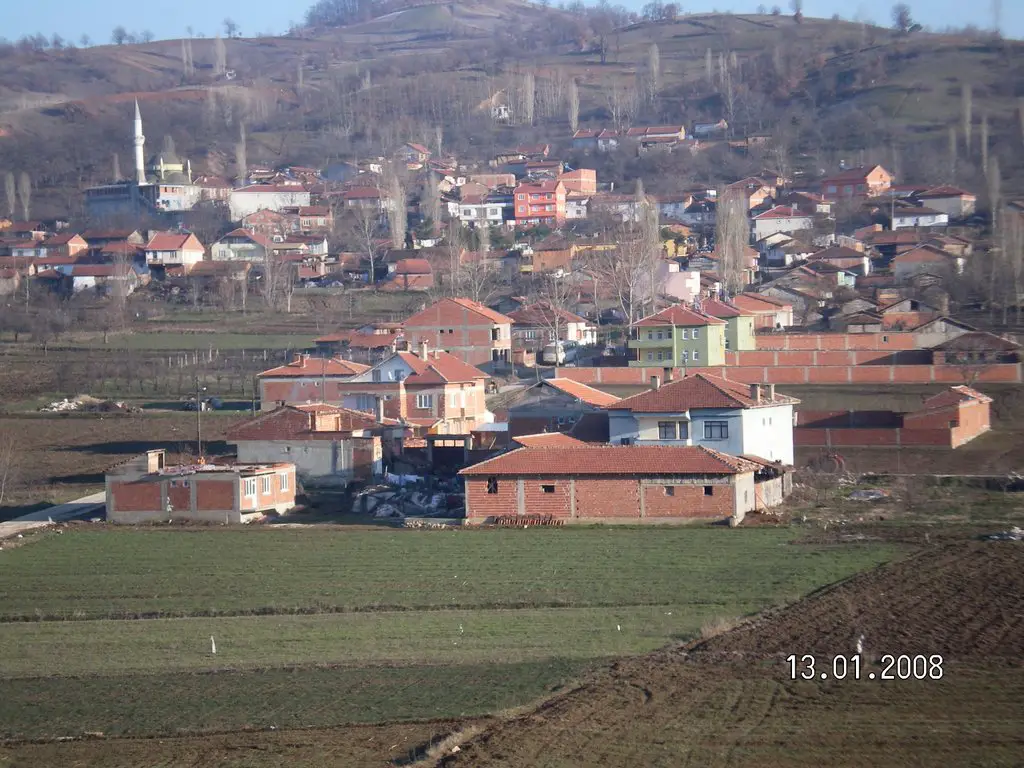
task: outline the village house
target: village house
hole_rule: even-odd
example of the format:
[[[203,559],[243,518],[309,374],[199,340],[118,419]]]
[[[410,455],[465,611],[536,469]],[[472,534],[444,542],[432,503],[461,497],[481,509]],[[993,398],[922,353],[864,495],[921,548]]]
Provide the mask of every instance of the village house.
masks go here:
[[[403,331],[400,323],[379,323],[325,335],[314,340],[318,356],[330,358],[335,357],[364,364],[370,366],[377,364],[394,352],[405,349]]]
[[[231,524],[245,523],[261,518],[270,512],[283,513],[295,507],[295,465],[287,462],[263,464],[215,464],[202,462],[179,466],[166,466],[164,450],[152,450],[109,470],[105,477],[106,499],[106,521],[114,523],[146,523],[176,520],[184,520]]]
[[[663,384],[658,377],[652,377],[653,389],[621,400],[607,407],[609,414],[610,442],[616,444],[699,445],[734,455],[751,455],[792,466],[794,459],[793,438],[794,406],[799,400],[776,393],[774,385],[742,384],[706,374],[692,374]]]
[[[205,252],[205,248],[195,235],[190,233],[181,233],[161,232],[153,235],[145,246],[145,254],[146,262],[151,269],[165,269],[173,266],[180,267],[187,273],[193,265],[203,260]]]
[[[304,354],[287,364],[270,369],[258,374],[261,410],[272,410],[283,404],[331,403],[340,404],[343,396],[339,385],[355,376],[369,370],[369,366],[357,362],[330,358],[314,358]]]
[[[619,398],[570,379],[556,377],[541,380],[517,393],[507,407],[508,434],[513,438],[526,434],[546,433],[564,433],[585,441],[607,443],[609,439],[608,414],[605,408],[617,402]]]
[[[813,215],[831,216],[833,203],[821,195],[810,192],[793,191],[780,198],[779,203],[792,208],[804,214]]]
[[[566,216],[566,189],[564,183],[557,181],[543,181],[535,183],[523,182],[514,189],[514,218],[517,226],[537,225],[542,224],[558,227],[563,226]]]
[[[511,319],[477,302],[463,298],[444,298],[415,313],[404,321],[403,326],[410,348],[415,349],[424,341],[433,349],[441,349],[451,353],[470,365],[505,367],[511,363]]]
[[[238,228],[228,233],[211,246],[211,260],[216,261],[231,261],[238,260],[261,264],[267,264],[268,256],[273,250],[273,243],[263,235],[254,233],[242,228]]]
[[[749,177],[725,186],[726,194],[739,196],[744,202],[748,210],[755,209],[770,203],[776,193],[775,189],[763,180],[755,177]]]
[[[731,302],[727,302],[717,299],[712,298],[699,301],[699,309],[703,314],[726,321],[725,336],[725,349],[731,351],[752,350],[756,348],[754,333],[754,315]]]
[[[961,219],[971,215],[976,211],[977,196],[960,188],[949,185],[943,185],[915,194],[914,198],[929,209],[945,213],[950,220]]]
[[[281,211],[286,208],[310,206],[310,192],[299,182],[290,182],[275,184],[254,184],[230,190],[229,205],[231,221],[240,221],[243,217],[261,210]]]
[[[662,259],[657,264],[654,277],[655,284],[659,296],[666,296],[684,303],[690,303],[701,296],[701,272],[691,269],[682,269],[677,261]]]
[[[417,434],[468,434],[479,426],[493,422],[493,414],[487,410],[485,399],[485,382],[490,376],[448,352],[430,349],[426,343],[420,343],[416,352],[396,352],[371,368],[338,384],[337,390],[341,397],[335,403],[354,410],[375,413],[400,420],[417,428]]]
[[[820,192],[827,200],[837,200],[858,197],[873,197],[888,191],[895,177],[881,166],[876,166],[851,168],[824,179],[820,183]]]
[[[871,271],[871,260],[867,254],[842,246],[832,246],[810,254],[808,261],[814,261],[825,262],[841,269],[848,269],[859,275],[869,275]]]
[[[752,315],[755,333],[764,330],[780,330],[793,326],[793,305],[773,297],[755,293],[740,293],[732,298],[732,303],[741,310]]]
[[[697,519],[742,519],[746,513],[778,505],[791,488],[791,480],[783,468],[754,458],[731,456],[700,446],[633,446],[559,445],[543,439],[539,444],[520,447],[462,470],[466,491],[466,523],[471,524],[494,522],[504,517],[549,516],[569,523],[620,522],[660,523],[681,522]]]
[[[704,314],[683,304],[678,304],[635,322],[631,329],[628,347],[637,356],[629,361],[629,366],[638,367],[665,366],[719,366],[725,363],[725,335],[726,321]]]
[[[889,218],[892,230],[921,227],[946,227],[949,223],[949,215],[944,212],[932,208],[921,206],[896,207],[891,210]]]
[[[1022,359],[1022,346],[1016,342],[998,335],[982,331],[970,331],[958,335],[931,348],[933,365],[948,364],[962,366],[967,377],[981,372],[989,365],[1003,363],[1019,363]]]
[[[134,292],[141,283],[141,279],[137,271],[137,267],[131,264],[75,264],[70,268],[71,289],[73,293],[79,293],[85,290],[94,289],[100,293],[127,296]]]
[[[590,169],[576,169],[558,174],[557,180],[562,183],[565,187],[567,195],[575,194],[586,197],[592,196],[597,193],[597,175],[596,170]]]
[[[330,405],[318,404],[283,406],[258,416],[230,430],[226,438],[227,442],[236,446],[238,461],[245,463],[293,463],[298,479],[304,487],[321,486],[345,486],[354,481],[368,482],[383,475],[385,461],[401,453],[405,428],[396,420]]]
[[[87,242],[89,248],[93,250],[100,249],[112,243],[129,243],[134,245],[141,246],[145,244],[145,239],[138,230],[123,228],[125,229],[88,229],[81,233],[81,237]]]
[[[932,245],[923,244],[897,254],[890,262],[890,270],[897,281],[903,282],[923,273],[933,274],[937,276],[946,276],[963,273],[965,259],[958,257]]]
[[[379,290],[390,291],[425,291],[434,288],[434,274],[430,263],[427,259],[410,258],[401,260],[388,265],[389,279],[379,285]]]
[[[752,218],[752,224],[753,240],[758,241],[770,235],[778,233],[789,233],[813,228],[814,221],[812,216],[805,214],[794,208],[787,206],[776,206]]]
[[[574,341],[581,345],[594,345],[597,341],[597,328],[584,318],[563,308],[553,306],[547,302],[542,301],[523,307],[509,314],[512,324],[511,331],[513,348],[538,351],[548,344],[555,341]]]

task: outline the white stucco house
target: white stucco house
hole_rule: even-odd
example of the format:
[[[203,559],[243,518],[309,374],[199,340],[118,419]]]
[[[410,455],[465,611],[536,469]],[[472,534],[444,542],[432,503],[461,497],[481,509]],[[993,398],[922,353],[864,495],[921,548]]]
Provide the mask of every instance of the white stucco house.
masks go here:
[[[731,455],[749,455],[791,466],[794,461],[794,406],[800,401],[776,392],[774,385],[746,385],[703,374],[694,374],[663,384],[654,376],[652,389],[609,405],[609,442],[613,444],[704,446]]]
[[[780,233],[789,233],[813,228],[813,217],[789,206],[775,206],[769,210],[754,217],[752,222],[753,240],[757,242],[770,235]]]
[[[239,221],[244,217],[264,209],[274,211],[279,211],[288,207],[310,207],[310,193],[298,182],[288,184],[255,184],[231,190],[229,200],[230,214],[232,221]]]
[[[896,208],[892,215],[892,229],[896,229],[916,227],[923,227],[948,226],[950,217],[947,213],[926,207],[911,207],[909,208]]]

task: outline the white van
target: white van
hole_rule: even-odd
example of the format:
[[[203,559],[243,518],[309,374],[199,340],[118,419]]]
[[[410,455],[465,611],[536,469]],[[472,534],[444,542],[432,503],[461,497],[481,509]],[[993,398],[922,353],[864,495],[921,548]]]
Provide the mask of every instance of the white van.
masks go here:
[[[578,356],[578,344],[574,341],[561,341],[555,343],[549,344],[544,347],[541,357],[541,363],[547,365],[557,365],[574,364]]]

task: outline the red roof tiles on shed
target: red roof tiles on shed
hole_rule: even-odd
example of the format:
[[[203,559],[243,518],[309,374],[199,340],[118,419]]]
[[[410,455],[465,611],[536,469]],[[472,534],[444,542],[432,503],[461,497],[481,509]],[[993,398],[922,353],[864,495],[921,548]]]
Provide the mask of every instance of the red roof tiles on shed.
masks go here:
[[[729,409],[799,403],[796,399],[776,393],[773,399],[769,399],[767,387],[762,387],[760,403],[753,398],[750,386],[703,374],[693,374],[665,384],[657,389],[649,390],[619,401],[607,407],[611,409],[647,413],[676,413],[699,408],[725,408]]]

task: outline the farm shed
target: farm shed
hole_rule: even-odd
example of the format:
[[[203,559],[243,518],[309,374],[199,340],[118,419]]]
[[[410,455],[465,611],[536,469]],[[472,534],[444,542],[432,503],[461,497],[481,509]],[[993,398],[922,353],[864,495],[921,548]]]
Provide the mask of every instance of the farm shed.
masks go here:
[[[754,457],[731,456],[702,446],[614,446],[589,444],[565,445],[526,439],[524,446],[460,471],[466,486],[466,522],[472,524],[486,523],[505,516],[542,515],[570,522],[681,522],[700,519],[741,518],[748,512],[779,504],[792,487],[785,466]]]

